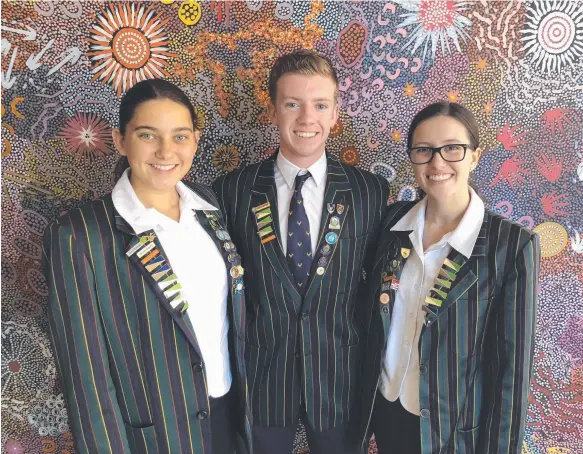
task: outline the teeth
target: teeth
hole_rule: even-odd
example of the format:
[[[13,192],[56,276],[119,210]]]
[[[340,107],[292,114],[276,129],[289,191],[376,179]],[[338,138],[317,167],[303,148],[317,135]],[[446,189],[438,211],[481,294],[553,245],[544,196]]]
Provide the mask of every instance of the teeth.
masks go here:
[[[315,136],[317,134],[314,132],[304,132],[296,131],[295,134],[301,137],[306,138],[310,138]]]
[[[175,164],[171,165],[161,165],[151,164],[151,166],[159,170],[166,171],[168,171],[172,169],[176,166]]]
[[[447,174],[445,175],[429,175],[428,178],[429,179],[433,181],[444,181],[449,179],[453,176],[451,174]]]

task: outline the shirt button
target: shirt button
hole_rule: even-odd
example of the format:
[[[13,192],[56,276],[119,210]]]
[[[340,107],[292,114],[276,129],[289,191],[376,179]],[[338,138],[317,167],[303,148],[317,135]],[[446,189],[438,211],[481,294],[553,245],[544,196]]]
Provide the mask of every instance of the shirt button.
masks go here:
[[[420,366],[419,370],[421,374],[426,374],[428,370],[426,365],[420,365]]]
[[[302,313],[301,315],[302,319],[306,320],[309,316],[309,314],[307,313]]]
[[[414,313],[412,312],[411,313],[410,311],[409,316],[411,319],[414,315]]]
[[[209,415],[207,410],[201,410],[196,413],[196,415],[197,419],[202,420],[203,420],[207,419]]]
[[[194,372],[202,372],[203,368],[201,363],[197,362],[196,361],[193,365],[193,368]]]
[[[423,418],[428,418],[430,413],[428,409],[422,409],[420,412],[420,416]]]

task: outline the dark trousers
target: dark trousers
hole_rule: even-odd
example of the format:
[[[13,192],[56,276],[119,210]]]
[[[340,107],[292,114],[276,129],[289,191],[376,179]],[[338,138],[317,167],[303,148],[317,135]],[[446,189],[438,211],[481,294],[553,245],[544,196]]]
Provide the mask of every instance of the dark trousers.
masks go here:
[[[388,401],[381,393],[377,391],[373,413],[371,421],[371,427],[376,439],[379,454],[421,454],[420,417],[411,413],[404,409],[399,399],[394,402]]]
[[[235,426],[232,417],[233,412],[230,397],[233,391],[230,391],[226,394],[218,398],[210,398],[210,408],[213,452],[215,454],[233,454],[235,451]]]
[[[285,428],[264,428],[256,426],[252,427],[253,444],[254,454],[292,454],[294,437],[297,429],[297,425],[293,425]],[[337,427],[321,432],[315,432],[310,426],[305,415],[301,419],[306,429],[307,440],[310,450],[310,454],[343,454],[346,452],[344,446],[345,430],[344,426]]]

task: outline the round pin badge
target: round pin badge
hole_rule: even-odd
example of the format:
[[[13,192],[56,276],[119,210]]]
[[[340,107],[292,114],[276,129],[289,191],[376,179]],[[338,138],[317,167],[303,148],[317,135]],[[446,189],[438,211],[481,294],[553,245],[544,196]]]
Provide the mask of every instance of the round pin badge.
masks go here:
[[[240,272],[237,266],[233,266],[230,270],[230,274],[233,279],[237,279],[240,275]]]
[[[335,216],[332,216],[330,220],[330,228],[338,228],[340,225],[340,221],[339,217]]]
[[[229,263],[234,263],[236,262],[238,257],[236,253],[232,252],[231,254],[230,252],[227,258],[228,258]]]
[[[221,241],[225,241],[227,239],[226,236],[226,232],[222,230],[217,230],[216,233],[217,238],[221,240]]]
[[[321,257],[318,261],[318,266],[323,267],[325,267],[328,263],[328,258],[326,257]]]
[[[321,253],[323,256],[327,256],[330,255],[332,249],[330,245],[326,244],[321,249]]]
[[[319,267],[318,267],[316,271],[318,275],[323,275],[325,272],[325,268],[321,266]]]
[[[227,240],[224,244],[224,247],[226,251],[229,251],[234,249],[235,248],[234,244],[228,241]]]
[[[380,302],[383,304],[388,304],[390,301],[390,297],[388,293],[382,293],[380,296]]]
[[[325,239],[327,243],[331,245],[335,244],[338,240],[338,236],[337,234],[333,232],[329,232],[328,234],[327,232]]]

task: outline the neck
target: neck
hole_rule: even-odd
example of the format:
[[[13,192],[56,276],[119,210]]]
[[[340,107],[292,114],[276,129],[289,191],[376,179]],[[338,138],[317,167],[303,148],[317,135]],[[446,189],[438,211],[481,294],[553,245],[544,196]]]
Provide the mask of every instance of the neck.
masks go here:
[[[141,203],[147,208],[153,208],[176,221],[178,221],[180,217],[180,197],[175,187],[169,191],[158,191],[143,187],[139,182],[132,179],[130,179],[133,189]]]
[[[470,192],[467,190],[452,198],[435,198],[428,195],[425,218],[427,223],[437,227],[455,229],[461,220],[470,203]]]
[[[285,150],[285,148],[280,146],[280,153],[289,161],[296,166],[301,169],[307,169],[310,167],[321,158],[325,151],[324,149],[320,154],[308,156],[305,157],[301,156],[294,155]]]

